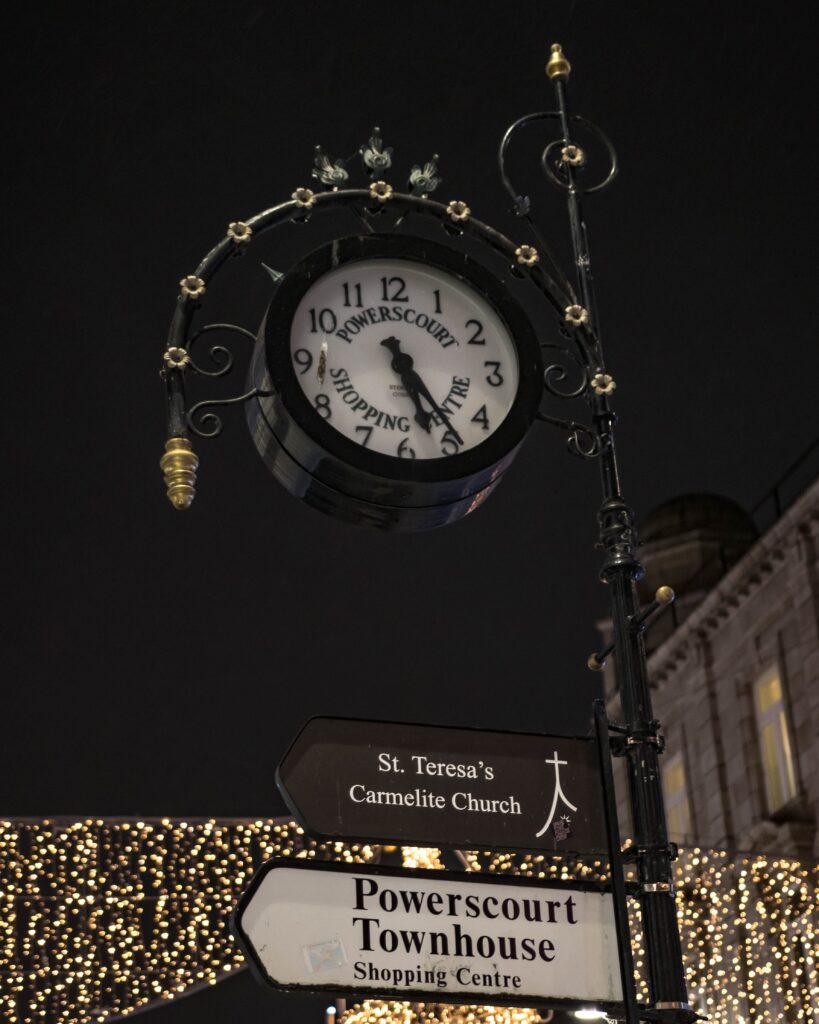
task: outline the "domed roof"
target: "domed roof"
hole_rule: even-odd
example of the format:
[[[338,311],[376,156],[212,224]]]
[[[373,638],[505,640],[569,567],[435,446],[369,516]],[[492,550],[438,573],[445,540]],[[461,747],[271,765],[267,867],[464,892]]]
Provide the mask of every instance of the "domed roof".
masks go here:
[[[751,516],[737,503],[720,495],[706,494],[690,494],[677,497],[665,502],[648,514],[639,531],[640,540],[644,543],[656,542],[696,531],[714,535],[753,539],[759,534]]]

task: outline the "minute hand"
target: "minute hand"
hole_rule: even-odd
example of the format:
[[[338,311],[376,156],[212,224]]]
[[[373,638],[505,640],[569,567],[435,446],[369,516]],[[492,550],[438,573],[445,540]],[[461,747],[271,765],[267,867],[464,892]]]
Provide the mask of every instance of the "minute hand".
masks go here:
[[[418,375],[412,370],[418,385],[418,392],[427,400],[433,411],[438,415],[445,425],[447,429],[447,433],[450,434],[459,445],[463,445],[463,440],[453,426],[448,416],[443,410],[435,401],[426,386]]]

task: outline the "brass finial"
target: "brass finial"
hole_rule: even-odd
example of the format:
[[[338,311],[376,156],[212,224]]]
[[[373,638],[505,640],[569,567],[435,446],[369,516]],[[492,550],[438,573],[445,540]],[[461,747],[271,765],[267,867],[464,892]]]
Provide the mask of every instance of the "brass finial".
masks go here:
[[[168,439],[165,445],[165,453],[160,461],[160,467],[163,471],[168,497],[174,508],[181,510],[189,508],[195,496],[196,471],[199,463],[198,457],[194,452],[190,440],[180,436],[175,436]]]
[[[675,599],[675,594],[672,588],[666,585],[663,585],[656,590],[655,599],[660,605],[667,605],[672,603]]]
[[[567,79],[571,70],[571,65],[564,55],[560,44],[555,43],[551,45],[551,54],[545,69],[546,73],[549,78],[560,78]]]

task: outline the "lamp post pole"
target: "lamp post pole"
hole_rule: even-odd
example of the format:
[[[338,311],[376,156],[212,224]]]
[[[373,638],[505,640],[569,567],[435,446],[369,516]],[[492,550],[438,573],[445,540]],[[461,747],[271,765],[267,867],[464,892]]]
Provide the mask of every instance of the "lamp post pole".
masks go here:
[[[590,396],[593,430],[598,446],[603,501],[598,513],[600,545],[605,552],[599,578],[610,587],[615,674],[624,718],[623,739],[618,745],[626,759],[633,819],[634,842],[651,1000],[655,1010],[680,1011],[679,1019],[692,1020],[682,962],[682,950],[677,922],[672,865],[677,850],[668,841],[659,765],[662,742],[651,704],[643,633],[646,616],[641,611],[635,585],[645,572],[634,554],[637,542],[633,512],[622,495],[614,436],[615,417],[609,399],[614,383],[605,371],[581,198],[576,172],[585,162],[585,153],[573,142],[567,100],[567,84],[571,68],[559,45],[554,44],[546,70],[555,88],[563,144],[561,168],[564,174],[578,296],[596,341],[592,348],[592,385]],[[589,661],[591,668],[602,668],[600,657],[593,654]],[[667,594],[658,593],[658,605],[673,597],[665,587]]]

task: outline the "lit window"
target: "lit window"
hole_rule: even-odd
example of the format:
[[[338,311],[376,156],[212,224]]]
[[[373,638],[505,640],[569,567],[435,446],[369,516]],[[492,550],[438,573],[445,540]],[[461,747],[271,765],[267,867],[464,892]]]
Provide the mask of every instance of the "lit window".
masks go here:
[[[677,841],[681,841],[691,836],[691,818],[687,791],[685,771],[682,754],[678,753],[673,756],[663,765],[662,778],[669,838]]]
[[[791,740],[785,712],[783,692],[778,670],[774,667],[758,680],[755,689],[756,711],[768,810],[774,812],[796,796],[797,791]]]

